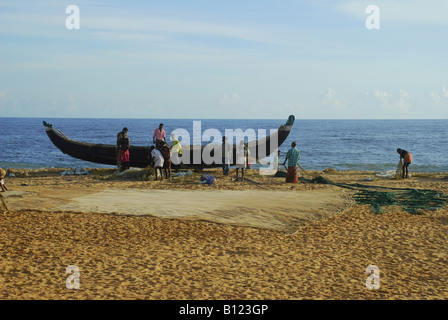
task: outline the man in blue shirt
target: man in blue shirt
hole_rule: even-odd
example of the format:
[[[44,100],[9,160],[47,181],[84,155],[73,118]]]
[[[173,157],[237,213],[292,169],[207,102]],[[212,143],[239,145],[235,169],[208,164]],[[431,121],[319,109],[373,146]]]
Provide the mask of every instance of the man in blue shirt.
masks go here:
[[[293,183],[297,183],[298,181],[298,161],[300,158],[300,152],[296,147],[296,142],[292,142],[291,147],[292,148],[288,150],[284,163],[283,164],[284,166],[288,160],[288,171],[286,177],[286,182]]]

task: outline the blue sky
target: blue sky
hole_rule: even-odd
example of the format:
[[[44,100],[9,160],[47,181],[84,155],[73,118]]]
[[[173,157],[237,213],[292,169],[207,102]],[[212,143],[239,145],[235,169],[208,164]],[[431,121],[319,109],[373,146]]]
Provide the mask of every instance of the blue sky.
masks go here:
[[[331,1],[327,0],[301,1],[272,0],[182,1],[92,1],[0,1],[0,116],[56,117],[149,118],[236,118],[285,119],[290,113],[301,119],[382,119],[448,118],[448,2],[444,0]],[[370,30],[365,27],[366,7],[372,3],[380,9],[380,30]],[[66,8],[74,4],[80,9],[80,30],[66,29]]]

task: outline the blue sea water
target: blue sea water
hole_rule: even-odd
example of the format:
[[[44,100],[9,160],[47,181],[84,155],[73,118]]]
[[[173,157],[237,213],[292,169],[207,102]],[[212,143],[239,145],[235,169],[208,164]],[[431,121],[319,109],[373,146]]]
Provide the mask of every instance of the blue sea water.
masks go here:
[[[363,170],[381,172],[396,169],[399,158],[396,148],[401,148],[411,152],[415,158],[409,170],[416,172],[448,172],[448,120],[304,120],[296,118],[292,131],[280,149],[283,159],[292,141],[296,141],[302,157],[300,163],[307,170],[322,170],[330,167],[339,170]],[[206,129],[217,129],[223,133],[227,129],[254,129],[256,133],[260,129],[276,129],[287,121],[286,119],[268,120],[250,120],[166,119],[100,119],[28,118],[0,118],[0,168],[72,168],[79,167],[88,168],[109,166],[92,163],[76,159],[64,154],[54,146],[46,135],[42,121],[46,121],[52,124],[73,140],[95,143],[115,144],[116,133],[124,127],[128,127],[132,145],[152,145],[152,133],[162,121],[168,136],[176,128],[186,129],[193,138],[193,121],[201,121],[202,134]]]

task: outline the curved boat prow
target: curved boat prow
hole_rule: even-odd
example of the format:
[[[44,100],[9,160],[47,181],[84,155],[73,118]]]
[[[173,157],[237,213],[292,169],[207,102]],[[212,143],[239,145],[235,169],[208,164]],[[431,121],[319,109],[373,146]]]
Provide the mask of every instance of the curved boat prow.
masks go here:
[[[260,160],[267,156],[271,155],[273,153],[282,145],[289,135],[293,126],[295,119],[294,115],[290,115],[287,120],[286,123],[280,126],[277,131],[266,137],[256,141],[256,157],[254,161]]]
[[[43,125],[47,128],[53,128],[53,125],[48,123],[45,121],[43,121]]]
[[[286,122],[285,126],[291,126],[292,128],[292,124],[293,126],[295,120],[295,116],[294,115],[290,115],[288,118],[287,122]]]
[[[279,135],[278,147],[279,146],[285,141],[289,134],[295,121],[295,117],[294,115],[290,115],[288,118],[287,122],[282,126],[278,130],[283,132],[283,135],[281,132]]]
[[[117,161],[116,159],[117,153],[116,146],[101,144],[95,144],[76,141],[71,140],[60,131],[55,129],[52,124],[43,121],[46,133],[49,138],[56,147],[65,154],[78,159],[95,163],[111,165],[116,165]],[[131,163],[135,166],[141,165],[138,163]],[[146,162],[144,166],[147,166]]]

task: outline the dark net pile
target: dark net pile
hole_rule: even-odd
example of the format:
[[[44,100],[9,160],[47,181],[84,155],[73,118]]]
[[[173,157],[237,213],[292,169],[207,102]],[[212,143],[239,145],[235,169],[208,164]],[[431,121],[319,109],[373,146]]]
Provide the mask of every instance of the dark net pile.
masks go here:
[[[401,188],[384,187],[376,186],[371,186],[359,184],[336,183],[320,176],[313,179],[306,179],[301,176],[300,180],[307,183],[328,184],[357,191],[356,192],[353,197],[357,204],[366,205],[370,205],[372,211],[376,213],[383,213],[382,207],[389,206],[400,206],[406,211],[412,214],[421,214],[427,210],[435,210],[442,209],[445,205],[448,199],[444,194],[434,190],[421,189]]]

